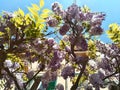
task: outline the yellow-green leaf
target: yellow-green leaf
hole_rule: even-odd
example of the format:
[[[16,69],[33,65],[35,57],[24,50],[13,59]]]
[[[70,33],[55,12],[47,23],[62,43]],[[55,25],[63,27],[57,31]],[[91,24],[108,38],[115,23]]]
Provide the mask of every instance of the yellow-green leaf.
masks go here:
[[[23,10],[19,8],[18,12],[19,12],[21,16],[24,16],[24,11]]]
[[[52,11],[48,9],[43,9],[42,13],[43,12],[44,13],[48,13]]]
[[[4,33],[2,32],[0,32],[0,36],[4,35]]]
[[[28,10],[33,14],[34,14],[37,12],[33,9],[35,8],[29,7],[28,6]]]
[[[40,0],[40,7],[41,9],[44,5],[44,0]]]
[[[32,14],[35,20],[37,20],[39,16],[38,14],[39,13],[35,11],[34,8],[28,7],[28,9]]]
[[[46,18],[48,17],[48,14],[42,13],[40,16],[40,17],[45,19]]]
[[[44,24],[40,24],[39,27],[40,30],[44,30],[43,29],[45,25]]]
[[[34,4],[32,4],[32,7],[35,8],[33,9],[37,11],[41,9],[40,8],[38,5]]]
[[[46,20],[42,19],[39,18],[37,22],[42,23],[46,22],[44,21]]]
[[[81,8],[82,10],[82,11],[86,13],[90,11],[90,8],[86,5],[85,5]]]

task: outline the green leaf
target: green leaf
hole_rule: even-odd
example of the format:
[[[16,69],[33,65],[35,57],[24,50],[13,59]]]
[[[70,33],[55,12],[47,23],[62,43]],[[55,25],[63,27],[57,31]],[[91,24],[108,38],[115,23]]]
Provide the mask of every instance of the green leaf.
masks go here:
[[[90,12],[90,8],[86,5],[85,4],[82,8],[81,7],[82,11],[86,13],[89,12]]]
[[[37,22],[42,23],[44,23],[46,21],[44,20],[45,19],[39,18]]]
[[[43,9],[42,13],[43,12],[44,13],[48,13],[52,11],[48,9]]]
[[[108,37],[115,43],[120,43],[120,26],[116,23],[111,24],[109,26],[109,30],[107,30]]]
[[[39,17],[38,12],[35,11],[34,8],[28,7],[28,9],[32,14],[35,20],[38,20]]]
[[[38,5],[34,4],[32,4],[32,7],[35,8],[33,9],[37,11],[41,9],[40,8]]]
[[[19,8],[19,10],[18,11],[21,16],[24,16],[24,11],[23,10]]]
[[[36,13],[34,9],[32,7],[28,7],[28,10],[33,14],[35,14]]]
[[[46,18],[48,17],[48,14],[42,13],[40,16],[40,17],[45,19]]]
[[[4,33],[2,32],[0,32],[0,36],[4,35]]]
[[[40,0],[40,7],[41,9],[44,5],[44,0]]]
[[[44,30],[43,29],[45,25],[44,24],[40,24],[39,27],[40,30]]]

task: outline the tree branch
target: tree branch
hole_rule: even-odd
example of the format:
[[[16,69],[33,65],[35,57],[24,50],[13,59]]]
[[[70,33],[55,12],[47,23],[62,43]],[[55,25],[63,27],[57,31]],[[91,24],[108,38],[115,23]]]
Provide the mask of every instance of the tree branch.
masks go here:
[[[104,80],[118,73],[117,71],[103,78],[102,80]]]
[[[13,79],[16,86],[18,90],[22,90],[17,81],[17,78],[10,72],[8,68],[4,68],[4,69],[12,79]]]
[[[28,79],[30,80],[26,82],[26,87],[28,83],[30,83],[34,78],[35,80],[35,78],[41,70],[41,69],[30,79]]]
[[[78,86],[79,82],[80,78],[81,80],[82,74],[83,74],[87,64],[87,62],[85,62],[83,65],[81,70],[79,74],[75,83],[71,88],[71,90],[76,90]],[[87,61],[89,60],[85,60]]]

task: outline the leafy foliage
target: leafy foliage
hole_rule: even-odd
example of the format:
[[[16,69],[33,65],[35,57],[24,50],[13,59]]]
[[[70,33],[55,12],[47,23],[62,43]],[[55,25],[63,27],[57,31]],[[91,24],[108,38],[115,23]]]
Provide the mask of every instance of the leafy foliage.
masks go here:
[[[109,30],[107,32],[109,38],[115,43],[119,44],[120,42],[120,26],[118,24],[114,23],[109,25]]]

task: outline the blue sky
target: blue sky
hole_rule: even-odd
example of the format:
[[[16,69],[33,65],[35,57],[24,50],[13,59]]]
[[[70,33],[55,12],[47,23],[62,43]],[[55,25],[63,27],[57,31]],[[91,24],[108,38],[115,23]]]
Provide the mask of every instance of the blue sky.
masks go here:
[[[120,0],[76,0],[78,5],[81,6],[86,5],[93,11],[102,12],[106,13],[106,17],[105,22],[104,20],[102,27],[105,29],[103,30],[107,30],[110,23],[116,23],[120,24]],[[33,3],[37,3],[35,4],[39,3],[39,0],[0,0],[0,12],[4,11],[2,10],[9,11],[13,12],[19,8],[23,9],[26,13],[27,11],[28,13],[27,6],[29,6]],[[45,0],[45,8],[51,8],[51,4],[56,1],[62,4],[64,9],[65,8],[66,8],[73,3],[74,0]],[[109,43],[110,41],[105,34],[101,36],[101,40],[105,42]]]

